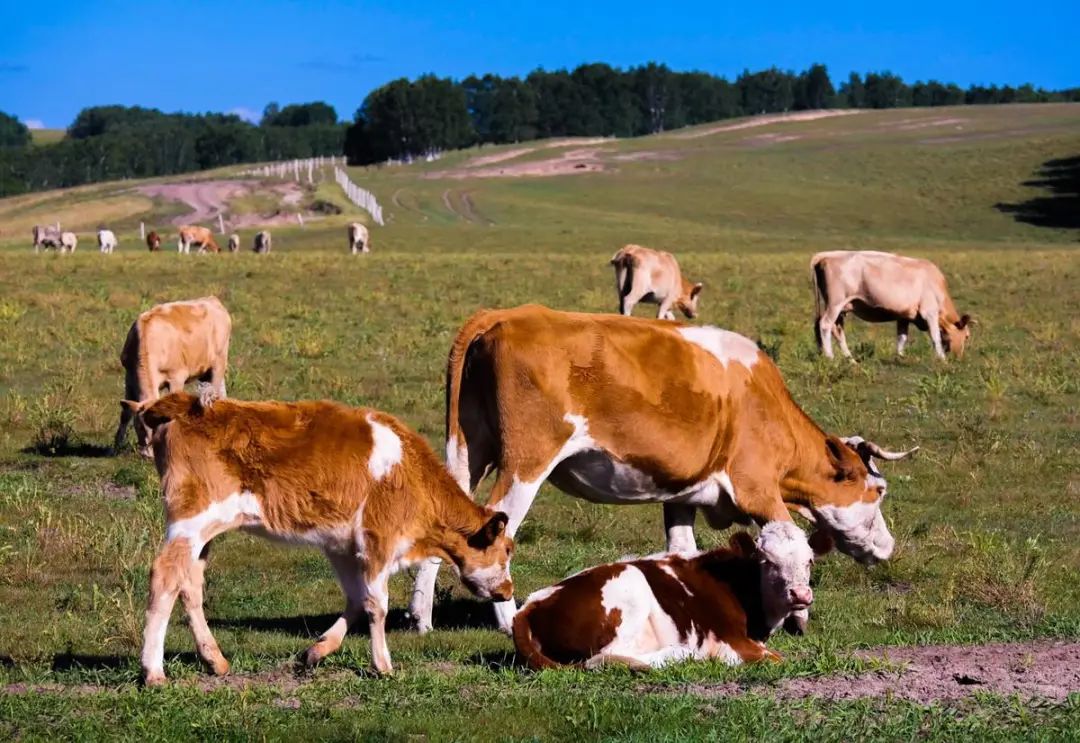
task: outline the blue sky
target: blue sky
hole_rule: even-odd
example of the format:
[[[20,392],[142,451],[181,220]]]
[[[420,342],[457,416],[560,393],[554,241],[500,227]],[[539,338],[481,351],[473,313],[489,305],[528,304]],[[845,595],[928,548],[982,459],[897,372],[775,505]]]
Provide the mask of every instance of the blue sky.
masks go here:
[[[828,65],[835,83],[852,70],[891,70],[910,80],[933,78],[961,83],[1032,83],[1051,88],[1080,86],[1080,53],[1075,34],[1080,25],[1080,0],[1018,3],[986,2],[831,3],[825,2],[660,2],[645,0],[467,4],[443,1],[353,2],[312,1],[200,2],[50,0],[43,3],[0,0],[0,110],[52,127],[65,127],[83,106],[115,103],[156,107],[164,110],[260,112],[265,104],[325,100],[348,120],[370,90],[391,79],[429,72],[454,77],[477,73],[524,74],[537,67],[552,69],[598,60],[625,67],[655,59],[678,70],[699,69],[733,78],[742,70],[776,66],[799,70],[818,60]]]

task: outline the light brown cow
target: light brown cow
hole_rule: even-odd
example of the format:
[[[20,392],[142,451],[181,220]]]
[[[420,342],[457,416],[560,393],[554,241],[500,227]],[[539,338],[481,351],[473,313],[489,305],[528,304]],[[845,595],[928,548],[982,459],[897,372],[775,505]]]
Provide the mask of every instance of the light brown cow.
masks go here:
[[[140,314],[129,330],[120,358],[125,371],[125,397],[132,401],[158,400],[162,385],[167,385],[170,392],[179,392],[190,379],[209,381],[220,397],[226,394],[225,379],[231,330],[231,317],[217,297],[205,297],[200,299],[162,304]],[[120,422],[114,440],[114,450],[118,451],[122,445],[132,417],[129,407],[121,406]],[[151,456],[149,430],[136,420],[136,435],[140,454]]]
[[[746,531],[732,535],[729,546],[691,555],[665,554],[601,565],[581,572],[530,595],[512,623],[516,653],[535,669],[568,665],[592,667],[614,663],[639,668],[657,667],[689,659],[717,658],[731,665],[781,658],[763,644],[789,617],[807,611],[814,600],[810,582],[814,554],[803,532],[790,521],[767,523],[756,542]]]
[[[903,355],[910,324],[929,332],[936,355],[942,359],[949,350],[960,358],[970,337],[971,316],[958,314],[948,290],[946,279],[936,265],[927,260],[874,251],[831,251],[815,254],[810,262],[814,285],[816,310],[814,327],[819,346],[827,357],[833,358],[832,337],[837,337],[843,355],[851,359],[844,330],[844,316],[848,311],[869,322],[897,322],[897,355]]]
[[[361,252],[365,253],[370,252],[370,242],[368,230],[363,224],[355,222],[348,225],[348,236],[350,251],[353,254]]]
[[[240,242],[240,238],[237,233],[230,234],[228,239],[227,248],[230,253],[234,253],[239,251],[241,243]]]
[[[167,535],[152,567],[142,658],[143,677],[148,685],[164,683],[163,654],[168,619],[178,594],[182,598],[199,654],[217,675],[230,668],[211,633],[203,612],[203,579],[209,543],[219,535],[238,528],[281,542],[314,546],[325,551],[347,599],[343,614],[305,654],[309,667],[339,648],[348,629],[367,613],[375,668],[384,675],[393,671],[385,636],[389,579],[395,572],[436,555],[451,560],[468,589],[481,598],[511,599],[513,588],[508,567],[514,543],[504,532],[508,517],[475,504],[462,492],[423,438],[389,415],[374,410],[349,408],[333,402],[240,402],[193,396],[182,391],[153,402],[125,403],[153,428],[155,461],[162,481]]]
[[[216,242],[210,229],[200,226],[184,225],[179,228],[178,252],[186,254],[190,252],[191,245],[198,245],[198,253],[210,252],[219,253],[220,249]]]
[[[61,249],[61,232],[58,227],[52,226],[48,226],[34,225],[32,229],[34,250],[37,254],[42,248],[49,249],[47,248]]]
[[[630,316],[637,302],[658,304],[657,319],[676,320],[671,307],[677,307],[687,318],[694,319],[698,313],[698,300],[703,284],[692,283],[683,278],[677,261],[671,253],[654,250],[637,245],[629,244],[620,249],[609,262],[614,266],[620,314]]]
[[[272,247],[272,241],[271,232],[264,230],[256,233],[253,244],[253,249],[255,253],[261,254],[270,252]]]
[[[895,544],[880,510],[886,487],[871,458],[897,459],[910,453],[891,453],[859,438],[844,440],[824,432],[794,403],[775,364],[749,339],[725,330],[620,316],[558,312],[534,305],[475,313],[460,330],[451,348],[447,373],[447,465],[463,489],[472,492],[490,470],[498,470],[489,504],[507,513],[513,536],[545,480],[569,494],[599,503],[663,503],[668,551],[696,551],[693,524],[699,508],[713,528],[790,519],[789,509],[802,514],[835,539],[840,550],[867,564],[889,558]],[[436,566],[424,565],[418,577],[411,613],[422,631],[429,629]],[[497,604],[500,627],[508,631],[514,605]]]
[[[77,235],[73,232],[69,231],[63,231],[60,235],[60,251],[74,253],[76,250],[78,243]]]

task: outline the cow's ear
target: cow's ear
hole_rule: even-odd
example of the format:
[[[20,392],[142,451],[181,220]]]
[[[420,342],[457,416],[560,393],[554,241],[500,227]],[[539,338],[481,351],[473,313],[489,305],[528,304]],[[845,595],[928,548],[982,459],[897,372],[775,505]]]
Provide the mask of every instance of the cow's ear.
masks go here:
[[[471,536],[468,541],[473,548],[483,550],[489,547],[505,532],[508,521],[508,516],[502,512],[495,512],[476,533]]]
[[[703,284],[699,282],[694,284],[691,291],[690,296],[691,300],[692,299],[696,298],[703,288]]]
[[[835,477],[838,481],[842,480],[853,479],[858,476],[858,469],[856,463],[862,464],[862,460],[854,450],[840,439],[831,435],[826,438],[826,451],[829,461],[835,472]]]
[[[959,320],[956,324],[956,329],[962,330],[968,326],[974,324],[972,317],[968,314],[963,314]]]
[[[751,535],[744,531],[740,531],[733,534],[729,539],[729,548],[734,552],[744,557],[750,557],[754,555],[757,549],[755,541]]]

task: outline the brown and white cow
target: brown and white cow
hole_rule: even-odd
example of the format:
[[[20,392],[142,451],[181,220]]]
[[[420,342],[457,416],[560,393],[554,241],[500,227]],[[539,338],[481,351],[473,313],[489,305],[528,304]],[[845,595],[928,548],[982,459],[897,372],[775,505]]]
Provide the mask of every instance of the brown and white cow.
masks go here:
[[[610,261],[615,270],[616,286],[619,298],[619,314],[630,316],[637,302],[654,303],[658,305],[657,319],[676,320],[671,307],[677,307],[687,318],[694,319],[698,313],[698,300],[703,284],[692,283],[683,278],[677,261],[671,253],[629,244],[620,249]]]
[[[264,230],[256,233],[253,244],[253,251],[258,254],[267,253],[271,252],[272,243],[271,232]]]
[[[215,241],[211,230],[200,226],[184,225],[179,228],[178,252],[186,254],[190,252],[191,245],[198,245],[198,253],[210,252],[219,253],[220,248]]]
[[[870,442],[827,435],[792,399],[775,364],[751,340],[726,330],[614,315],[566,313],[532,305],[512,309],[481,311],[468,320],[452,344],[447,371],[447,465],[463,489],[472,492],[491,469],[498,471],[488,504],[507,513],[513,536],[545,480],[569,494],[602,504],[663,503],[668,551],[697,551],[692,525],[699,509],[715,529],[739,523],[790,520],[789,510],[800,513],[834,538],[840,550],[866,564],[889,558],[895,545],[880,509],[887,486],[871,458],[897,459],[910,453],[888,453]],[[419,572],[411,610],[421,632],[430,629],[431,605],[437,564],[427,564]],[[500,627],[509,632],[514,606],[510,602],[496,605]]]
[[[239,528],[277,541],[317,547],[325,552],[346,596],[343,614],[304,655],[309,667],[339,648],[348,629],[367,613],[375,668],[384,675],[393,672],[385,636],[389,577],[398,571],[435,555],[452,561],[467,588],[481,598],[511,599],[513,588],[508,568],[514,542],[505,534],[507,516],[475,504],[456,484],[424,439],[388,414],[324,401],[294,403],[217,401],[180,392],[150,403],[125,403],[154,429],[155,462],[161,477],[166,518],[166,537],[152,567],[142,658],[143,677],[148,685],[164,683],[163,654],[168,619],[178,594],[182,599],[200,656],[217,675],[230,668],[211,633],[203,612],[203,579],[209,543],[219,535]]]
[[[231,316],[217,297],[205,297],[196,300],[172,302],[158,305],[140,314],[129,330],[120,358],[125,371],[125,396],[128,400],[141,401],[158,399],[161,387],[167,384],[169,392],[179,392],[190,379],[198,379],[209,382],[221,398],[226,396],[225,378],[231,330]],[[121,406],[120,422],[114,438],[114,450],[119,451],[133,416],[128,406]],[[151,456],[149,429],[136,420],[136,435],[140,453],[147,457]]]
[[[159,235],[156,231],[151,231],[146,237],[147,246],[150,252],[155,252],[160,250],[161,244],[161,239]]]
[[[239,234],[233,233],[228,236],[227,248],[230,253],[239,252],[241,244]]]
[[[948,350],[961,358],[971,332],[969,315],[959,315],[949,293],[945,277],[935,264],[927,260],[874,251],[829,251],[815,254],[810,263],[815,292],[815,332],[820,348],[828,358],[833,358],[832,337],[836,337],[844,356],[851,358],[844,331],[844,316],[848,311],[869,322],[897,322],[897,355],[903,355],[910,324],[929,332],[936,355],[943,359]]]
[[[350,252],[354,254],[361,252],[365,253],[370,252],[370,242],[368,230],[363,224],[356,222],[348,224],[348,236]]]
[[[814,598],[809,579],[815,556],[802,531],[790,521],[767,523],[756,542],[744,531],[732,535],[729,546],[691,555],[672,553],[622,561],[590,568],[530,595],[512,623],[516,652],[534,669],[568,665],[591,667],[611,663],[626,664],[636,668],[658,667],[680,660],[718,658],[732,665],[780,658],[763,644],[789,617],[808,610]]]

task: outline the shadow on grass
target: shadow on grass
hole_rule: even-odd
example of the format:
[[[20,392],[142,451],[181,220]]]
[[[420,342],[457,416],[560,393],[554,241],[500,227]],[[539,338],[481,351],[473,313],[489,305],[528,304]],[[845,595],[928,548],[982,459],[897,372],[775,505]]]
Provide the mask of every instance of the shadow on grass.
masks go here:
[[[137,662],[134,656],[117,656],[93,655],[65,652],[53,656],[51,670],[55,672],[72,671],[101,671],[124,670],[137,668]],[[183,660],[187,661],[186,655],[190,655],[193,662],[198,660],[194,653],[180,655]]]
[[[1012,214],[1016,221],[1043,227],[1074,229],[1080,229],[1080,155],[1048,160],[1037,170],[1036,178],[1023,182],[1024,186],[1045,189],[1050,195],[1035,197],[1023,202],[1013,204],[999,203],[994,206],[1000,212]]]
[[[302,615],[283,617],[256,617],[232,619],[218,619],[208,618],[208,624],[214,628],[276,632],[306,638],[317,637],[330,628],[340,615],[335,614]],[[463,598],[451,598],[436,602],[433,614],[433,623],[436,629],[448,630],[461,629],[496,629],[492,604]],[[390,610],[387,620],[387,629],[394,631],[406,631],[414,629],[415,623],[405,609],[398,608]],[[362,617],[350,630],[350,634],[368,634],[367,617]]]
[[[19,451],[24,454],[30,454],[50,458],[80,457],[85,458],[103,458],[113,456],[113,451],[111,447],[93,444],[83,443],[64,442],[54,446],[30,445]]]
[[[511,650],[506,651],[484,652],[475,654],[464,661],[465,664],[471,666],[480,666],[495,672],[510,668],[520,667],[521,668],[528,668],[518,658],[515,651]]]

